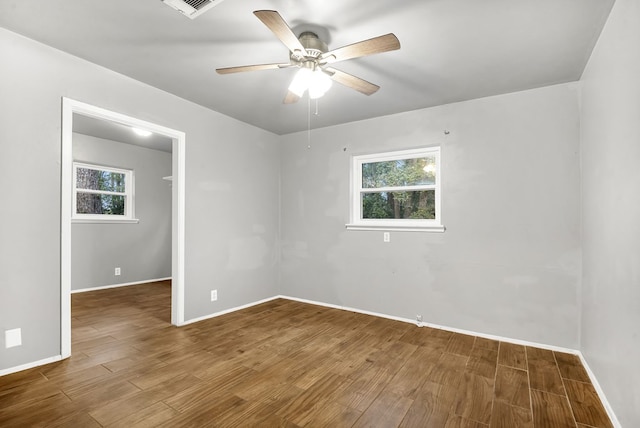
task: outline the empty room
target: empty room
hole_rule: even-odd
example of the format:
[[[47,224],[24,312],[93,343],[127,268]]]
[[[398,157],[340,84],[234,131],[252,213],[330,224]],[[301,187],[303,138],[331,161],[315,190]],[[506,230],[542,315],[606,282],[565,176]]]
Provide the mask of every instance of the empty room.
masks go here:
[[[14,427],[550,427],[640,427],[640,84],[640,2],[633,0],[411,0],[401,2],[244,0],[0,0],[0,163],[4,193],[0,225],[0,427]]]

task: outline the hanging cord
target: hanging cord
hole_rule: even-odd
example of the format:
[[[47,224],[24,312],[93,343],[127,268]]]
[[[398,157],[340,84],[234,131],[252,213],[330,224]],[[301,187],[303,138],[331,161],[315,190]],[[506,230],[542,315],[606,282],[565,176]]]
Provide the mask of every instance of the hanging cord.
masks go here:
[[[307,117],[308,121],[307,133],[308,147],[306,148],[310,149],[311,147],[311,101],[310,97],[306,97],[308,98],[308,113]]]
[[[308,124],[307,129],[307,135],[308,149],[311,149],[311,98],[307,96],[308,100],[308,111],[307,120]],[[317,116],[319,115],[319,111],[318,107],[319,103],[317,98],[315,101],[315,110],[314,115]]]

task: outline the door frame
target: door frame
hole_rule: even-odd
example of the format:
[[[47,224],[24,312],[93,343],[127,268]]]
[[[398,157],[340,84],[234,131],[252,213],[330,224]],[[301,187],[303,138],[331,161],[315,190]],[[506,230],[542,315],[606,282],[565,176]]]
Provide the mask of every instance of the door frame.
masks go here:
[[[185,148],[186,136],[184,132],[176,130],[71,99],[63,96],[62,103],[61,191],[61,332],[61,358],[68,358],[71,354],[71,227],[72,205],[72,170],[73,160],[72,149],[73,127],[73,114],[79,114],[98,119],[108,120],[129,126],[145,129],[172,139],[172,279],[171,324],[178,326],[184,325],[184,273],[185,231]]]

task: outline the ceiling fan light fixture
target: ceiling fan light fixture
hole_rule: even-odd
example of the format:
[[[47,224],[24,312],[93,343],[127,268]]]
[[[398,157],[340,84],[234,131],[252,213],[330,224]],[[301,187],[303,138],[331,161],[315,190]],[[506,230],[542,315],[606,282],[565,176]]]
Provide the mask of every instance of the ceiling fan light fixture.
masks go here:
[[[322,97],[332,86],[332,81],[330,77],[325,73],[318,69],[312,73],[308,89],[310,98],[315,99]]]
[[[311,69],[303,67],[304,68],[300,68],[294,77],[288,89],[291,92],[295,94],[299,97],[302,97],[304,93],[308,88],[310,84],[312,72]]]
[[[332,87],[332,80],[328,75],[319,69],[313,71],[309,68],[303,67],[297,72],[288,89],[299,97],[302,97],[307,89],[311,99],[316,99],[321,97]]]

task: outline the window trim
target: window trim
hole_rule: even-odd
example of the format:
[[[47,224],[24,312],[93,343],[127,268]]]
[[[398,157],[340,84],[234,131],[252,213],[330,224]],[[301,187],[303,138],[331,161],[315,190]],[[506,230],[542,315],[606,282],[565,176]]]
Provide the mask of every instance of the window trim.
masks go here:
[[[350,223],[346,224],[347,230],[387,230],[433,232],[444,232],[445,228],[442,224],[441,217],[441,192],[442,174],[440,158],[441,146],[430,146],[421,148],[360,155],[353,155],[351,159],[350,214]],[[390,161],[404,159],[422,158],[426,156],[435,156],[436,172],[436,184],[429,185],[410,186],[411,190],[435,190],[435,219],[362,219],[361,206],[361,194],[371,192],[407,190],[409,186],[387,187],[371,189],[362,187],[362,165],[368,163]]]
[[[135,216],[134,171],[130,169],[119,168],[95,164],[74,161],[72,167],[72,212],[71,221],[74,223],[138,223],[139,221]],[[118,195],[123,195],[125,199],[125,211],[124,215],[105,214],[83,214],[77,212],[77,196],[78,192],[97,194]],[[125,174],[125,189],[124,193],[120,192],[80,189],[77,186],[77,170],[81,168]]]

